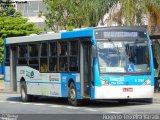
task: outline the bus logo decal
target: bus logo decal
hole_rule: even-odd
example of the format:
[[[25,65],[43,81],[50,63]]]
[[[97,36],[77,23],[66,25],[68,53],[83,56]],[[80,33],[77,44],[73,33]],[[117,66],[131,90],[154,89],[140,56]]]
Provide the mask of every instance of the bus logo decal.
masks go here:
[[[35,72],[31,71],[32,72],[26,71],[26,76],[31,77],[29,78],[34,78],[34,73]]]

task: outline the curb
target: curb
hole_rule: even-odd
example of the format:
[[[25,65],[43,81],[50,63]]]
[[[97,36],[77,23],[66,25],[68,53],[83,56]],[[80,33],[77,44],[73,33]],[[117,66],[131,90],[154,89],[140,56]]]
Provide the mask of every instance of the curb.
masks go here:
[[[153,103],[160,104],[160,97],[153,97]]]

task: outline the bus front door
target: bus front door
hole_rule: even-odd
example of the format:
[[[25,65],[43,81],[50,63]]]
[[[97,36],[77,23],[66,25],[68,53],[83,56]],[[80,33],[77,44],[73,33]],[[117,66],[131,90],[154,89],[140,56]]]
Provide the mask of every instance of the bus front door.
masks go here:
[[[81,76],[80,74],[81,84],[81,96],[85,98],[89,98],[90,97],[90,93],[91,77],[91,42],[89,41],[82,41],[80,45],[80,72]]]

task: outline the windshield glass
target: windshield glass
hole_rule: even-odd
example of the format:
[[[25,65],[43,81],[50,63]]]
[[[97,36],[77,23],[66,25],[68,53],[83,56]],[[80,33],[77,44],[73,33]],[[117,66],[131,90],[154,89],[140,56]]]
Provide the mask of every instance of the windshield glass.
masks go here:
[[[135,39],[137,40],[130,40],[126,41],[126,40],[117,41],[109,40],[101,42],[97,42],[97,47],[99,60],[99,64],[100,72],[103,73],[135,73],[146,72],[150,72],[149,55],[149,49],[147,40],[139,40]]]

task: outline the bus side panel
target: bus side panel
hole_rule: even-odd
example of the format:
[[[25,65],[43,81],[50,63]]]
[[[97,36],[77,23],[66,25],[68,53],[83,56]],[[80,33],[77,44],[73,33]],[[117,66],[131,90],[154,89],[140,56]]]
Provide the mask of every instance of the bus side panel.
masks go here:
[[[74,82],[76,89],[77,99],[81,99],[80,88],[80,74],[78,73],[72,73],[74,74],[70,73],[71,74],[65,73],[61,73],[62,87],[61,86],[62,90],[61,88],[62,93],[62,97],[68,97],[67,88],[68,90],[68,84],[70,80]]]
[[[21,80],[25,80],[27,88],[27,92],[28,94],[41,95],[41,92],[42,88],[41,89],[42,86],[38,83],[41,82],[41,79],[39,75],[39,72],[36,70],[27,66],[18,66],[17,69],[17,79],[19,83],[19,85]]]
[[[62,97],[61,92],[61,82],[60,73],[40,73],[39,71],[27,66],[21,66],[17,67],[17,77],[18,81],[22,80],[24,77],[24,79],[26,83],[27,89],[27,93],[33,95],[51,96],[58,97]]]

